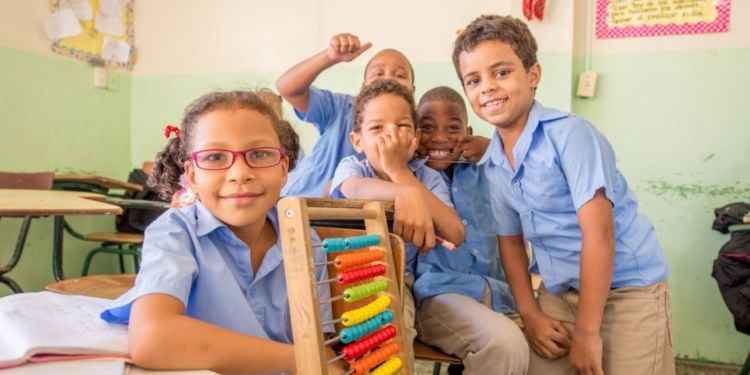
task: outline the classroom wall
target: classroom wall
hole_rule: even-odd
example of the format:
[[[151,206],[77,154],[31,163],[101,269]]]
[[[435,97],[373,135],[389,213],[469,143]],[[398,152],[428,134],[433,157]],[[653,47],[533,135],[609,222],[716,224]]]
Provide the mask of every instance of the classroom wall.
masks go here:
[[[42,30],[41,21],[49,11],[47,0],[20,1],[0,0],[0,171],[46,171],[69,173],[88,172],[125,179],[131,166],[130,145],[130,76],[121,72],[113,72],[111,82],[116,89],[106,90],[93,88],[93,71],[88,65],[52,54]],[[52,249],[52,218],[41,218],[33,221],[23,256],[18,266],[9,276],[19,282],[26,291],[38,290],[52,281],[51,253]],[[75,276],[80,274],[83,256],[94,245],[65,236],[65,273]],[[21,220],[5,218],[0,223],[0,263],[4,266],[12,253]],[[114,230],[113,217],[74,217],[69,220],[75,228],[83,232]],[[92,272],[115,272],[114,263],[98,259]],[[7,295],[10,291],[4,286],[0,286],[0,296]]]
[[[573,110],[591,120],[609,139],[616,151],[618,166],[639,198],[641,209],[651,218],[671,264],[673,273],[670,282],[673,299],[673,338],[676,354],[687,358],[723,362],[742,363],[750,346],[750,338],[735,331],[731,317],[710,274],[718,249],[730,237],[711,230],[714,208],[733,202],[750,200],[750,176],[747,172],[750,150],[747,146],[750,135],[750,108],[747,104],[750,75],[747,70],[750,63],[750,2],[732,1],[730,31],[726,33],[616,39],[593,39],[591,67],[600,74],[596,95],[593,99],[573,98]],[[584,38],[576,38],[574,78],[583,69],[585,58]],[[577,35],[585,35],[585,9],[580,1],[576,11]]]
[[[326,47],[331,34],[352,31],[376,46],[353,63],[339,65],[321,74],[316,85],[354,94],[360,85],[365,62],[379,48],[394,47],[408,54],[416,70],[417,95],[438,84],[460,88],[449,57],[453,33],[481,13],[510,13],[520,17],[520,0],[479,0],[459,6],[449,0],[401,2],[386,0],[376,4],[335,0],[256,2],[216,0],[211,8],[197,0],[136,1],[135,23],[139,60],[132,75],[119,75],[119,90],[101,91],[92,87],[93,74],[88,65],[52,54],[41,32],[40,19],[49,12],[47,0],[0,0],[0,111],[4,120],[1,134],[0,169],[57,168],[65,171],[80,168],[114,177],[150,158],[164,145],[162,130],[167,123],[177,123],[187,102],[210,90],[271,86],[286,68]],[[573,97],[575,82],[584,65],[585,1],[548,2],[544,22],[529,25],[539,41],[543,78],[537,97],[545,104],[585,115],[609,138],[617,153],[619,166],[639,198],[642,211],[651,217],[673,268],[673,339],[677,356],[719,362],[742,363],[750,342],[747,336],[737,334],[709,271],[717,250],[728,237],[711,231],[712,209],[733,201],[750,199],[746,166],[750,111],[743,88],[750,87],[750,74],[745,71],[750,59],[750,3],[733,1],[730,33],[592,41],[592,67],[599,72],[598,92],[593,100]],[[33,235],[21,266],[11,275],[37,289],[50,277],[51,219],[41,219],[32,228]],[[30,129],[38,129],[42,162],[28,163],[16,157],[29,151]],[[318,137],[310,125],[293,121],[308,152]],[[66,265],[81,267],[76,255],[84,251],[75,241],[66,237]],[[480,134],[491,135],[492,128],[472,116],[471,123]],[[0,238],[14,238],[4,219],[0,226]],[[40,98],[46,103],[45,110],[39,110]],[[82,224],[96,221],[84,217]],[[9,253],[2,249],[0,261]]]
[[[263,86],[273,87],[277,78],[292,65],[326,48],[331,36],[345,31],[359,36],[363,42],[373,42],[373,48],[351,63],[337,65],[321,74],[315,85],[341,92],[356,94],[361,84],[365,63],[381,48],[395,48],[404,52],[415,66],[417,97],[434,86],[447,85],[460,91],[460,85],[450,59],[455,33],[478,15],[488,13],[521,14],[521,0],[479,0],[460,6],[449,0],[404,2],[395,0],[385,0],[375,4],[338,0],[258,2],[220,0],[209,10],[199,1],[162,0],[158,2],[136,2],[136,27],[140,60],[134,69],[132,111],[132,148],[133,165],[153,156],[165,143],[160,135],[165,124],[179,122],[183,109],[191,100],[208,91]],[[569,110],[573,41],[573,3],[552,2],[548,6],[548,16],[544,23],[533,24],[532,28],[539,38],[540,59],[545,65],[545,74],[549,76],[538,94],[547,104]],[[300,135],[302,146],[309,152],[319,136],[313,127],[296,119],[288,105],[285,110]],[[478,134],[491,135],[492,128],[472,115],[471,122]],[[180,9],[165,18],[165,9]],[[417,37],[405,37],[413,30],[420,30]]]

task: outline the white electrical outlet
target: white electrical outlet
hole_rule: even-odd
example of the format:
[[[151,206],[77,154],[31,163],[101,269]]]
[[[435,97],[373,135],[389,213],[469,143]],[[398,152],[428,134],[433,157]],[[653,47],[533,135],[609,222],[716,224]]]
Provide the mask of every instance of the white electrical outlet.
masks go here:
[[[106,67],[94,67],[94,86],[100,88],[108,88],[108,73]]]
[[[597,72],[590,70],[580,73],[577,91],[577,95],[580,97],[586,97],[590,98],[595,95],[597,76]]]

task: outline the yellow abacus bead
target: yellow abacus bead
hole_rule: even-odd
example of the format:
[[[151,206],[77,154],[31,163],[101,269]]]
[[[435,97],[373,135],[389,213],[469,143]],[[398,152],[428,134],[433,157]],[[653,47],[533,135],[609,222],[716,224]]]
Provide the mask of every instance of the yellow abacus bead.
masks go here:
[[[341,316],[343,325],[347,327],[360,323],[375,316],[386,309],[390,305],[391,301],[390,297],[386,296],[380,296],[379,298],[367,305],[357,309],[345,312]]]
[[[400,358],[395,357],[388,360],[380,366],[370,372],[370,375],[391,375],[402,367],[402,363]]]

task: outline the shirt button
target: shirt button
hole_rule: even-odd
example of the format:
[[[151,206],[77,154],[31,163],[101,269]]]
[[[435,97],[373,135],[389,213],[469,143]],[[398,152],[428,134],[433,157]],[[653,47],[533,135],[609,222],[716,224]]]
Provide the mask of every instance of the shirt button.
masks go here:
[[[462,219],[462,223],[465,225],[468,225],[468,221],[464,219],[463,221]]]
[[[458,192],[458,188],[457,187],[453,187],[452,191],[453,189],[453,192]]]

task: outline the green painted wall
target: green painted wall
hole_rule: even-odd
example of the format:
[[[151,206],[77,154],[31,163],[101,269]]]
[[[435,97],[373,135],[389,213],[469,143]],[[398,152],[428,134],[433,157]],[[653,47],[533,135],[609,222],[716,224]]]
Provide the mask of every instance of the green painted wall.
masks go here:
[[[84,63],[61,57],[43,56],[0,46],[0,171],[19,171],[90,172],[111,177],[125,179],[130,168],[130,77],[117,71],[111,71],[111,90],[93,88],[93,69]],[[17,280],[26,291],[40,290],[46,284],[53,281],[51,272],[52,218],[34,219],[21,263],[8,276]],[[79,275],[83,256],[93,245],[65,235],[65,272],[69,275]],[[4,264],[10,258],[21,220],[4,218],[0,223],[0,263]],[[113,219],[109,217],[73,217],[70,221],[79,231],[86,232],[113,230]],[[91,272],[115,272],[115,261],[99,258]],[[10,293],[6,286],[0,286],[0,296]]]
[[[671,53],[595,55],[591,65],[600,75],[595,99],[573,99],[573,110],[592,121],[608,138],[616,150],[618,166],[639,198],[641,208],[652,220],[674,271],[670,281],[673,299],[674,345],[678,356],[721,362],[742,363],[750,346],[750,337],[736,332],[729,313],[722,300],[715,282],[710,276],[713,261],[719,248],[729,237],[711,230],[714,208],[734,201],[750,201],[750,176],[747,172],[750,158],[750,108],[747,91],[750,86],[750,49],[727,49]],[[582,69],[582,60],[575,62],[575,78]]]

